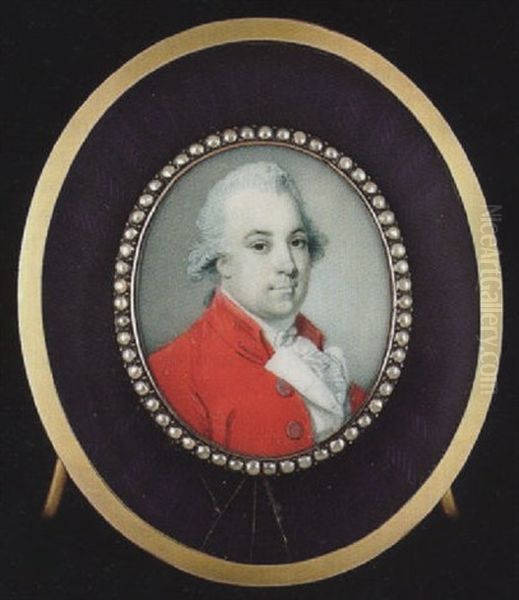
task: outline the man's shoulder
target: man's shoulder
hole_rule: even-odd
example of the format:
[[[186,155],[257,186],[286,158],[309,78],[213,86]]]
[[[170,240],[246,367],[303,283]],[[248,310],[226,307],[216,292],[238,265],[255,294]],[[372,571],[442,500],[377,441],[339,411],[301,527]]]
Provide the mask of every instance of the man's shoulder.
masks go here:
[[[208,339],[212,336],[212,329],[209,323],[207,308],[198,319],[188,327],[185,331],[175,338],[169,341],[151,353],[149,359],[153,362],[159,360],[166,359],[170,360],[179,357],[185,357],[197,351],[200,346],[207,343]]]

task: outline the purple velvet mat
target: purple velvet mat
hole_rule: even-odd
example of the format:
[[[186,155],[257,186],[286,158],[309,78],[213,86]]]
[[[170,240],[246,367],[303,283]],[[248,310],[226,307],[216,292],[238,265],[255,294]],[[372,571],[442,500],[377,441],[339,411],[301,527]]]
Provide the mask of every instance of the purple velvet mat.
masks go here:
[[[65,411],[76,435],[96,469],[125,504],[151,524],[188,546],[240,562],[273,563],[306,559],[345,546],[378,527],[416,491],[441,458],[464,412],[474,372],[478,345],[478,288],[475,257],[464,211],[444,162],[424,131],[405,108],[378,83],[348,63],[315,50],[285,44],[249,43],[203,51],[160,69],[129,90],[103,117],[78,153],[61,192],[51,224],[45,256],[43,288],[45,331],[54,377]],[[396,213],[404,235],[413,273],[414,321],[410,353],[400,381],[382,418],[345,453],[308,471],[267,481],[229,474],[171,446],[141,408],[123,370],[113,331],[112,294],[113,266],[125,220],[143,186],[157,170],[185,146],[212,131],[247,123],[280,125],[308,130],[347,152],[371,174],[384,191]],[[235,497],[220,517],[215,505],[222,509],[235,491]]]

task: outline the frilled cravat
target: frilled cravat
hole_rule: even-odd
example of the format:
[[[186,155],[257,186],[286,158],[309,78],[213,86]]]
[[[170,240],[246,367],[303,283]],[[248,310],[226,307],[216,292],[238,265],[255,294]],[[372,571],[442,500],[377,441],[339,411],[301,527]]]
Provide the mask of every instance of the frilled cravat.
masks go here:
[[[343,352],[339,347],[328,347],[322,351],[309,339],[299,335],[295,325],[283,331],[278,331],[266,325],[263,330],[275,353],[266,364],[265,368],[287,382],[303,396],[313,424],[314,436],[317,441],[322,441],[338,430],[349,416],[349,403],[347,399],[347,391],[350,384]]]

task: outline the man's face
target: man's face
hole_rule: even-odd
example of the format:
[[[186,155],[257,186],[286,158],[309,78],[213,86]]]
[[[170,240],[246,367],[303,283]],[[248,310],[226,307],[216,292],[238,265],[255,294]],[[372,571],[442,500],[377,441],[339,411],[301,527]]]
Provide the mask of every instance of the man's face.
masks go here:
[[[311,266],[307,236],[297,204],[287,192],[266,193],[253,190],[243,190],[229,197],[225,204],[225,241],[227,253],[217,261],[217,267],[222,279],[222,288],[251,313],[272,324],[297,313],[306,296]]]

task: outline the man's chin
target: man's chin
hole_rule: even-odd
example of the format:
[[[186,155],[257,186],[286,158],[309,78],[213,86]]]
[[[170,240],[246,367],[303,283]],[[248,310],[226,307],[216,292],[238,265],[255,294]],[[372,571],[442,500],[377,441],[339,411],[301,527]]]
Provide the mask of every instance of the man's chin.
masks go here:
[[[267,318],[272,319],[283,319],[287,318],[291,316],[295,316],[299,309],[299,303],[294,302],[293,298],[291,299],[281,300],[274,305],[269,307],[268,316]]]

